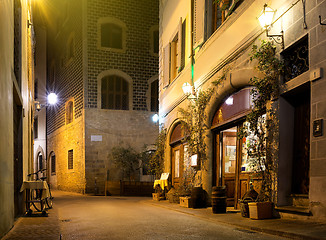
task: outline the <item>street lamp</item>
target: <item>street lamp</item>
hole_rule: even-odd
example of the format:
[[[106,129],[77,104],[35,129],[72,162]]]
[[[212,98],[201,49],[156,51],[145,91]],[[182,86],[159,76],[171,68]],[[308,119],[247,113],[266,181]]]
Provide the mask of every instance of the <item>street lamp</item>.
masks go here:
[[[152,117],[152,121],[155,123],[157,123],[159,119],[159,115],[158,114],[154,114]]]
[[[188,99],[193,100],[191,99],[195,99],[197,98],[196,96],[196,92],[193,86],[191,85],[187,82],[186,82],[182,85],[182,89],[184,93],[187,97]]]
[[[35,110],[40,111],[43,107],[51,105],[55,105],[57,103],[58,99],[57,95],[55,93],[51,92],[47,97],[47,104],[44,105],[42,104],[38,101],[34,101],[35,109]]]
[[[271,27],[273,23],[273,19],[276,11],[269,7],[267,6],[269,5],[265,4],[263,10],[261,14],[258,18],[259,21],[261,26],[266,29],[266,36],[275,41],[276,43],[281,44],[282,49],[284,49],[284,40],[283,31],[280,32],[282,33],[277,35],[273,34],[273,35],[268,33],[268,32]]]
[[[57,102],[57,95],[55,93],[51,92],[47,97],[48,103],[51,105],[55,105]]]

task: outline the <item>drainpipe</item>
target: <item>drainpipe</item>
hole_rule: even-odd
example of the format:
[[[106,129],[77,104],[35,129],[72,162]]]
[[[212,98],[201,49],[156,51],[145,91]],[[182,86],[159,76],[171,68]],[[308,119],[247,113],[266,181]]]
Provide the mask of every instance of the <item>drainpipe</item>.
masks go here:
[[[194,1],[196,0],[191,0],[191,27],[190,25],[191,31],[191,41],[190,45],[191,53],[191,83],[192,87],[193,95],[195,95],[194,76],[194,58],[195,50],[193,49],[194,39]]]

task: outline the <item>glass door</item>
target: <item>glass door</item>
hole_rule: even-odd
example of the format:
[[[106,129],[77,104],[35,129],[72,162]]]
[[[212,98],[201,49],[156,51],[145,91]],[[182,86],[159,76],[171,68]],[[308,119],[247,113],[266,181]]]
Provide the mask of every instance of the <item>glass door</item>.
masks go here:
[[[234,206],[235,198],[236,185],[237,153],[237,126],[224,130],[220,132],[220,140],[221,152],[220,150],[221,157],[221,161],[222,185],[225,185],[227,190],[227,206]]]

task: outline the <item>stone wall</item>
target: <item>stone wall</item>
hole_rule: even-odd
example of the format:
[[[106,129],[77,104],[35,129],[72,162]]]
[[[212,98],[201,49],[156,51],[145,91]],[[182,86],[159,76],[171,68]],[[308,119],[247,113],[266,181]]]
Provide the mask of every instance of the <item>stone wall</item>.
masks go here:
[[[130,146],[137,151],[142,151],[145,144],[149,145],[154,143],[158,132],[158,126],[153,123],[151,119],[151,113],[143,111],[127,111],[113,110],[91,109],[87,109],[85,114],[86,128],[85,142],[86,148],[85,161],[86,183],[86,193],[94,192],[96,177],[96,183],[100,193],[104,194],[104,188],[107,177],[107,172],[109,169],[109,181],[116,181],[121,180],[120,171],[115,167],[113,163],[109,161],[109,156],[111,148],[115,146]]]
[[[52,152],[55,156],[56,160],[56,171],[55,175],[50,175],[50,181],[52,184],[53,188],[66,191],[72,191],[77,192],[84,193],[85,187],[85,156],[84,121],[84,117],[82,116],[71,123],[62,127],[53,133],[48,136],[48,142],[47,149],[48,153]],[[73,169],[68,169],[68,151],[73,149]]]
[[[316,137],[311,134],[310,161],[310,189],[309,196],[312,213],[316,217],[326,219],[326,133],[325,129],[326,109],[326,79],[325,75],[326,65],[326,26],[321,26],[319,23],[318,15],[321,15],[323,24],[325,23],[326,1],[312,1],[309,3],[308,14],[308,26],[310,27],[309,38],[310,50],[309,48],[310,60],[310,80],[312,80],[311,85],[311,133],[313,129],[313,120],[322,119],[324,128],[322,136]],[[321,71],[321,78],[314,78],[314,73]]]

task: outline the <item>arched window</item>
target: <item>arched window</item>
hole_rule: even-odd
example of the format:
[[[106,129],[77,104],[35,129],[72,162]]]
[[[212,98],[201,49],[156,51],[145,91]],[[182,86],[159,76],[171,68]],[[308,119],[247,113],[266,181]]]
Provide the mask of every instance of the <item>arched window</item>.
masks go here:
[[[115,75],[109,75],[111,76],[106,76],[101,79],[101,108],[104,109],[127,110],[129,109],[129,83],[123,78],[119,76]]]
[[[41,151],[38,155],[38,170],[44,169],[43,168],[43,157]]]
[[[70,100],[66,105],[66,124],[68,124],[72,122],[73,122],[73,109],[74,103],[73,105],[73,100]]]
[[[51,175],[55,175],[56,173],[56,157],[53,151],[50,155],[50,159],[51,163],[50,162],[51,170]]]
[[[98,47],[103,50],[110,50],[119,51],[117,52],[125,51],[126,45],[126,26],[123,22],[118,19],[111,17],[107,17],[103,18],[98,19]]]
[[[102,47],[113,48],[122,49],[122,28],[119,26],[113,23],[105,23],[101,25],[101,45]]]
[[[67,47],[67,61],[68,61],[74,57],[75,55],[75,49],[74,44],[75,46],[74,40],[74,36],[72,33],[69,39],[68,38]]]

